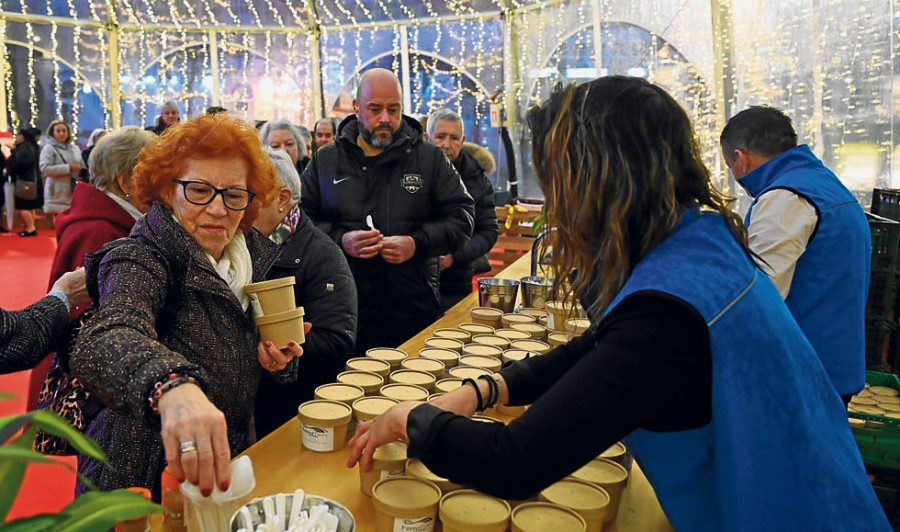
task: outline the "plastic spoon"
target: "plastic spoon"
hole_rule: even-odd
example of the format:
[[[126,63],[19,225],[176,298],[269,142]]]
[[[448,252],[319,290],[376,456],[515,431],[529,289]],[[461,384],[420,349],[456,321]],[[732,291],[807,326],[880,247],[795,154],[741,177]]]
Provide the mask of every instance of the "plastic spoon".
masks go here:
[[[365,221],[370,230],[375,230],[375,229],[373,221],[371,214],[369,214],[368,216],[367,214]]]

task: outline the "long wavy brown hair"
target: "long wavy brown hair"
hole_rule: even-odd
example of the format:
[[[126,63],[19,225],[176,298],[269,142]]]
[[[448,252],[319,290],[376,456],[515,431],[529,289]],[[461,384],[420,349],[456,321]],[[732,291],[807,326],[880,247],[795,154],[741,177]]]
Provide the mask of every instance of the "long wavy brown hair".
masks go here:
[[[561,300],[579,296],[593,316],[600,316],[624,285],[638,262],[676,230],[684,212],[698,208],[714,211],[723,217],[732,233],[748,253],[746,230],[740,218],[728,206],[735,199],[726,197],[712,186],[709,172],[702,161],[698,144],[688,116],[676,101],[662,89],[640,78],[613,76],[558,89],[543,105],[531,109],[527,117],[533,140],[533,161],[547,200],[547,223],[555,229],[551,268],[555,272],[554,297]]]

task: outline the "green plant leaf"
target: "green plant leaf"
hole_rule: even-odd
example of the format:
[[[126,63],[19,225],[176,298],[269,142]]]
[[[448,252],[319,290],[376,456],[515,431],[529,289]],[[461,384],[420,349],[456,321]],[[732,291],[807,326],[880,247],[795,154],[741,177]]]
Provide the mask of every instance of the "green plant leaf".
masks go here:
[[[4,444],[11,440],[22,428],[26,426],[31,419],[33,412],[30,412],[23,415],[13,416],[7,417],[0,419],[0,444]]]
[[[126,490],[115,490],[108,492],[89,492],[77,498],[59,513],[62,519],[54,525],[54,532],[80,532],[86,530],[107,530],[123,520],[150,514],[164,512],[165,508],[146,499],[140,495]]]
[[[40,410],[35,412],[32,418],[32,423],[45,432],[52,435],[64,438],[80,453],[96,459],[109,466],[107,459],[105,454],[96,441],[76,429],[57,414],[49,410]]]
[[[54,526],[61,518],[56,514],[41,514],[39,515],[17,519],[7,523],[0,524],[0,532],[31,532],[48,530],[52,530]]]
[[[28,463],[20,460],[0,458],[0,486],[4,487],[0,491],[0,521],[5,521],[22,483]],[[31,426],[19,437],[0,447],[0,451],[13,450],[33,452],[30,447],[37,429]]]

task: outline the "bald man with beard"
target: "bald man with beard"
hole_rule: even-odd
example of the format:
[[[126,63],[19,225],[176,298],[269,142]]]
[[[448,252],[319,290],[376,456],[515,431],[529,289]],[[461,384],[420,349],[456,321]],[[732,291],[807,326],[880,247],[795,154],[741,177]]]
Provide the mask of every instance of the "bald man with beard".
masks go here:
[[[474,217],[474,203],[453,166],[438,146],[424,141],[421,125],[414,119],[403,114],[400,81],[391,71],[373,68],[362,75],[354,105],[355,115],[349,116],[339,125],[335,141],[319,148],[304,173],[301,206],[314,222],[344,250],[354,276],[359,297],[359,323],[356,352],[361,353],[372,347],[396,347],[426,327],[440,315],[439,273],[438,257],[462,249],[471,237]]]

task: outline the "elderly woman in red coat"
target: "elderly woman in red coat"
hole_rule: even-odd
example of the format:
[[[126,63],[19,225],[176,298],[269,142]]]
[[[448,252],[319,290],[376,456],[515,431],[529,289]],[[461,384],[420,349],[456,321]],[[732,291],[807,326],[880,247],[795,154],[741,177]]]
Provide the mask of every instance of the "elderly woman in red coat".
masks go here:
[[[284,381],[295,380],[301,348],[293,341],[284,352],[259,339],[244,285],[261,280],[278,255],[277,245],[252,228],[261,206],[270,203],[279,189],[278,180],[252,125],[222,113],[202,116],[175,125],[141,153],[133,175],[138,201],[153,202],[149,213],[135,224],[130,236],[107,245],[87,261],[88,286],[101,308],[82,331],[70,364],[73,372],[105,406],[85,430],[106,452],[112,469],[81,455],[78,470],[103,490],[133,486],[147,487],[159,496],[160,476],[167,462],[178,480],[187,479],[208,496],[215,486],[225,491],[230,483],[230,459],[251,445],[251,420],[257,388],[264,371]]]
[[[103,244],[128,235],[135,222],[149,209],[149,205],[137,201],[132,175],[139,153],[144,146],[157,140],[156,135],[132,126],[122,128],[102,138],[94,147],[89,160],[91,169],[90,184],[78,182],[72,195],[71,206],[56,218],[55,225],[58,243],[48,283],[51,287],[63,274],[84,265],[86,255],[98,250]],[[28,410],[35,409],[43,381],[50,367],[51,356],[47,356],[31,373],[28,400]],[[84,306],[73,308],[69,319],[74,319],[84,311]]]

